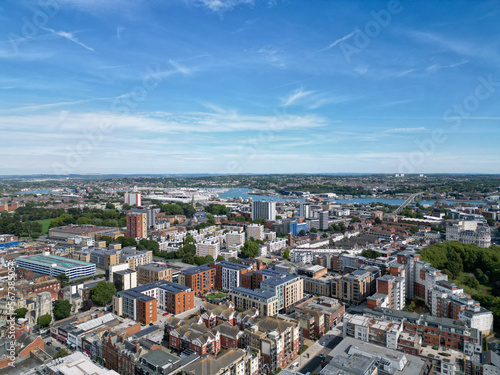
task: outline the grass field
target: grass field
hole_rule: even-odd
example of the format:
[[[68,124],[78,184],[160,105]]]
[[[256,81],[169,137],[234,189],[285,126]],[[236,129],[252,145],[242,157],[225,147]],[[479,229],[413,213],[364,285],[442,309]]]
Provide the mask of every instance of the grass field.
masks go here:
[[[49,226],[51,221],[55,219],[44,219],[42,220],[38,220],[37,222],[41,224],[42,224],[43,228],[42,234],[48,234]]]
[[[222,298],[226,297],[226,294],[222,293],[217,293],[219,294],[210,294],[205,297],[209,300],[217,299],[218,298]]]

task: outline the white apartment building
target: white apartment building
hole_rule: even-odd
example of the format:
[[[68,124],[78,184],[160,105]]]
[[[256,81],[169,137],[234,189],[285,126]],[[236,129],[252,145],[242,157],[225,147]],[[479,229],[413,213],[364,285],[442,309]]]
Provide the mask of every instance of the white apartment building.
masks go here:
[[[247,237],[248,239],[253,238],[256,240],[264,240],[264,226],[259,224],[251,224],[247,226]]]
[[[470,220],[464,220],[446,227],[446,241],[458,241],[465,244],[475,244],[480,247],[487,248],[491,246],[491,234],[489,226],[480,221]]]
[[[226,243],[227,247],[233,246],[236,245],[243,245],[245,241],[245,234],[242,232],[233,231],[231,232],[226,233]]]
[[[276,240],[277,237],[276,232],[272,231],[268,232],[264,232],[265,238],[267,241],[271,241]]]
[[[202,241],[196,244],[196,255],[200,257],[206,257],[207,255],[211,255],[215,261],[217,258],[219,254],[220,256],[220,243],[218,239],[219,238],[210,238],[208,239],[202,240]]]
[[[275,221],[276,219],[276,202],[268,201],[256,201],[252,203],[252,219],[262,218],[266,220]]]
[[[265,244],[267,247],[268,254],[269,253],[271,253],[279,251],[287,247],[287,240],[285,239],[280,238],[275,240],[266,242]]]

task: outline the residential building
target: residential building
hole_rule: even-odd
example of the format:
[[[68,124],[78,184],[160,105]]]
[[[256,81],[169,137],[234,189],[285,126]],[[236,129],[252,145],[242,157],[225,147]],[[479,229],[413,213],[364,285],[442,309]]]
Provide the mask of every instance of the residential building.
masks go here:
[[[139,284],[145,284],[157,281],[163,280],[168,281],[172,281],[172,269],[168,266],[156,263],[150,263],[146,264],[137,266],[137,272],[138,280]]]
[[[398,347],[398,340],[403,328],[401,324],[394,322],[362,315],[357,315],[345,314],[343,328],[343,337],[349,336],[359,340],[387,347],[387,348],[396,350]]]
[[[252,238],[255,240],[264,240],[264,226],[259,224],[250,224],[246,226],[247,237],[248,239]]]
[[[191,268],[181,271],[181,274],[179,278],[179,283],[188,287],[197,295],[203,294],[204,292],[209,291],[215,288],[215,284],[216,268],[210,267],[208,264],[200,266]]]
[[[324,332],[334,328],[337,324],[341,322],[345,313],[345,305],[337,299],[321,296],[323,297],[313,297],[295,306],[295,312],[307,312],[311,310],[319,312],[324,316]],[[318,328],[316,333],[318,337],[322,336],[321,330]],[[317,321],[315,326],[319,328],[319,321]]]
[[[215,260],[217,259],[217,258],[220,254],[220,242],[217,238],[213,237],[210,237],[196,244],[196,255],[200,257],[205,257],[209,255]]]
[[[398,277],[387,274],[383,276],[376,279],[376,287],[377,292],[374,298],[370,297],[367,298],[368,302],[368,308],[373,308],[379,305],[379,301],[385,298],[379,295],[379,294],[387,296],[387,303],[380,303],[384,305],[378,307],[387,307],[392,309],[401,310],[405,307],[405,277]]]
[[[266,220],[272,221],[276,221],[276,202],[272,201],[253,201],[252,204],[252,219],[262,218]]]
[[[136,250],[135,248],[127,247],[121,250],[120,257],[120,263],[128,263],[130,269],[135,270],[138,266],[151,263],[153,259],[153,252],[150,250]]]
[[[128,204],[131,206],[142,206],[142,197],[140,193],[125,193],[124,196],[124,204]]]
[[[147,213],[133,212],[126,216],[126,236],[134,238],[147,238],[148,222],[148,217]]]
[[[304,267],[298,269],[298,275],[302,275],[308,277],[317,279],[327,274],[328,271],[327,268],[319,265],[313,265]]]
[[[216,268],[215,279],[215,287],[223,290],[228,291],[240,286],[241,280],[241,275],[251,271],[253,267],[241,264],[225,261],[216,262],[210,263],[210,267]]]
[[[308,218],[312,217],[311,203],[302,202],[299,206],[299,211],[298,216],[301,218]]]
[[[319,222],[319,229],[322,230],[327,230],[329,226],[329,211],[327,210],[320,210],[319,212],[318,210]]]
[[[287,248],[287,240],[283,238],[279,238],[271,241],[266,242],[265,244],[267,247],[267,251],[268,253],[272,253],[277,252],[283,249]]]
[[[157,308],[161,309],[173,314],[179,314],[194,308],[194,292],[188,287],[179,284],[166,281],[158,281],[117,293],[113,300],[113,310],[115,314],[132,318],[145,324],[154,323],[157,319]]]
[[[489,226],[482,222],[474,220],[463,220],[450,226],[446,227],[446,241],[458,241],[465,244],[475,244],[480,247],[487,248],[491,247],[491,234]]]
[[[206,356],[184,368],[181,373],[183,375],[212,375],[233,374],[259,375],[260,355],[259,351],[255,353],[250,350],[234,349],[230,349],[216,357],[210,355]]]
[[[126,290],[137,287],[137,272],[130,269],[125,269],[127,270],[115,271],[113,277],[113,281],[117,291],[121,291]]]
[[[254,308],[258,309],[261,317],[278,315],[279,310],[279,303],[278,296],[271,292],[267,292],[260,289],[251,290],[251,289],[240,287],[236,287],[230,291],[228,297],[234,303],[235,307],[244,310]]]
[[[147,229],[154,229],[156,220],[155,219],[157,213],[160,213],[160,208],[150,208],[138,207],[134,207],[129,211],[132,213],[141,213],[139,214],[145,213],[147,216]]]
[[[291,319],[287,319],[280,317],[275,318],[267,316],[254,322],[249,327],[245,329],[243,339],[242,337],[243,346],[256,349],[260,351],[263,361],[263,365],[261,369],[261,373],[274,372],[279,368],[284,368],[295,359],[300,348],[300,327],[298,321]]]
[[[22,267],[44,275],[57,276],[62,273],[66,274],[69,279],[81,278],[94,275],[96,272],[96,265],[94,264],[72,259],[50,255],[47,253],[30,256],[20,256],[15,259],[16,267]]]
[[[367,267],[365,268],[361,268],[349,274],[343,276],[341,282],[342,294],[340,298],[344,301],[351,303],[358,304],[364,301],[369,296],[375,292],[376,285],[375,284],[376,277],[380,274],[380,270],[377,267],[374,271],[373,267]],[[332,297],[337,297],[333,294],[332,292]]]
[[[226,234],[226,246],[228,247],[240,245],[243,245],[245,241],[245,233],[236,231],[232,231],[227,233]]]

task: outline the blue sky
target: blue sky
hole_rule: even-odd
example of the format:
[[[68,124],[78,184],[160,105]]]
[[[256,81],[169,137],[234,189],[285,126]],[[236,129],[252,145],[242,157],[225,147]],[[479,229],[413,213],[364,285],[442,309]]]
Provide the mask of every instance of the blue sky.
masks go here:
[[[318,173],[349,172],[420,173],[500,173],[499,129],[500,71],[500,8],[496,1],[409,1],[193,0],[58,0],[36,1],[10,0],[0,2],[0,174],[63,173]]]

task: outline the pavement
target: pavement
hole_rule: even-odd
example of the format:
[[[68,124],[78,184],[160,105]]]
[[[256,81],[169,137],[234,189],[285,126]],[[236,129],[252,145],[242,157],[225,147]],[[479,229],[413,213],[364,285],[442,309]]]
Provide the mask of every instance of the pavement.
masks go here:
[[[324,357],[342,341],[342,323],[338,323],[340,324],[328,332],[318,340],[314,342],[310,340],[304,340],[304,344],[309,346],[309,348],[292,362],[286,369],[290,371],[297,371],[304,374],[308,372],[313,373],[319,373],[322,367],[321,363]],[[299,366],[294,366],[294,364],[298,362],[299,362]]]

